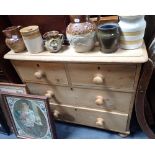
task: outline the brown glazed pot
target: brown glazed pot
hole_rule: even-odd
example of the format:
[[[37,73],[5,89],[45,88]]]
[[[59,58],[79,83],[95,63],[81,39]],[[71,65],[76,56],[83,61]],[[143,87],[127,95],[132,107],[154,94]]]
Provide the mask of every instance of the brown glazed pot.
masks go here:
[[[80,15],[72,15],[74,16],[70,16],[71,22],[68,26],[66,30],[67,39],[69,40],[70,45],[74,48],[76,52],[88,52],[94,48],[96,36],[96,27],[95,23],[92,22],[88,20],[86,20],[86,16]]]
[[[17,53],[20,52],[24,51],[25,49],[25,45],[23,41],[22,37],[19,31],[21,27],[22,26],[11,26],[13,27],[9,27],[2,31],[6,37],[5,42],[8,47],[12,50]]]

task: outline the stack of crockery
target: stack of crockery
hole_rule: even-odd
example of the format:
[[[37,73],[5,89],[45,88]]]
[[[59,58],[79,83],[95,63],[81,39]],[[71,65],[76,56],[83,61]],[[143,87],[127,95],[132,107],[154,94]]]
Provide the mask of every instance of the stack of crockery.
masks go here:
[[[144,16],[142,15],[138,15],[136,16],[119,16],[120,22],[119,20],[120,31],[121,29],[120,43],[120,47],[124,49],[134,49],[139,48],[141,47],[143,43],[143,39],[145,31],[146,23],[144,19]]]

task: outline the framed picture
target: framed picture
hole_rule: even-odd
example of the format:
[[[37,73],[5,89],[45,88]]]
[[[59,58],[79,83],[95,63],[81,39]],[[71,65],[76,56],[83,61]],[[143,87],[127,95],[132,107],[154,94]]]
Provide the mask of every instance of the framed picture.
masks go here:
[[[20,84],[8,83],[4,83],[0,82],[0,92],[11,93],[23,94],[27,94],[27,88],[25,84]]]
[[[11,132],[10,127],[8,125],[2,110],[0,106],[0,133],[1,133],[9,135]]]
[[[3,101],[0,95],[0,133],[10,134],[12,129],[12,125],[10,121],[10,119],[8,115],[8,111],[6,109],[5,103]],[[25,84],[21,84],[7,83],[0,82],[0,93],[12,93],[23,94],[27,94],[28,90],[27,92],[27,88]]]
[[[2,97],[7,106],[9,113],[13,126],[15,133],[18,138],[24,138],[47,139],[56,138],[56,134],[55,130],[54,121],[52,114],[50,113],[48,100],[47,97],[42,96],[30,95],[25,95],[19,94],[21,95],[13,94],[2,94]]]

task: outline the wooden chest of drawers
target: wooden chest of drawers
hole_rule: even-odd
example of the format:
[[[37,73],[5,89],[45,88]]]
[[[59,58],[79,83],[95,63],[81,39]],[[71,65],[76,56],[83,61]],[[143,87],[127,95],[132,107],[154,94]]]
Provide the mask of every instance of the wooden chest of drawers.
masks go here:
[[[71,47],[61,53],[54,54],[47,51],[37,54],[31,54],[27,52],[23,53],[15,53],[12,51],[5,55],[5,59],[10,59],[17,72],[24,83],[26,83],[31,94],[46,95],[49,99],[52,111],[56,119],[59,120],[74,123],[110,130],[126,134],[131,133],[129,128],[132,110],[139,77],[142,64],[146,62],[148,59],[147,53],[144,44],[143,47],[135,50],[123,50],[119,49],[116,53],[110,54],[105,54],[101,52],[96,48],[94,52],[86,53],[76,53]]]

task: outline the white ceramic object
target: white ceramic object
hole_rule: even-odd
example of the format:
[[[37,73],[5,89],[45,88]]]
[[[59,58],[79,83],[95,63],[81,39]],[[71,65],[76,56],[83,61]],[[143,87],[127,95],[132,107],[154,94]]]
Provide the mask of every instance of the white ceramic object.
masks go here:
[[[42,37],[39,31],[39,27],[36,25],[32,25],[34,26],[30,26],[22,28],[20,31],[22,35],[25,45],[28,51],[28,52],[36,54],[37,53],[39,53],[43,51],[44,50],[43,41]]]
[[[45,45],[44,45],[47,50],[53,53],[57,53],[62,47],[62,45],[64,41],[64,37],[63,37],[64,35],[59,33],[58,31],[48,31],[50,32],[46,32],[43,36],[43,37],[45,40]]]
[[[71,22],[67,27],[66,29],[66,33],[67,39],[68,39],[71,46],[77,52],[83,53],[85,52],[89,52],[94,48],[96,40],[96,26],[94,22],[88,20],[85,15],[72,15],[70,16]]]
[[[120,40],[120,47],[124,49],[133,49],[140,48],[142,46],[143,42],[143,38],[145,33],[146,23],[144,19],[144,16],[142,15],[138,15],[136,16],[119,16],[120,21],[119,22],[120,29],[121,33]]]
[[[84,52],[88,52],[93,48],[95,44],[95,40],[96,32],[90,32],[90,33],[79,35],[66,34],[70,44],[75,50],[75,51],[80,53]]]

